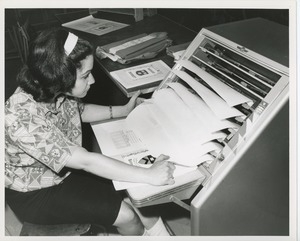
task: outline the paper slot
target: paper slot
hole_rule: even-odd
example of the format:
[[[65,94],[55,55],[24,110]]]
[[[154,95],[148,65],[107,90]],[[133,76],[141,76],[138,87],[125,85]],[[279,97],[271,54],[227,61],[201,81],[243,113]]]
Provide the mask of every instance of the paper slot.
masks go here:
[[[243,116],[243,113],[242,113],[233,107],[230,107],[223,99],[213,92],[198,82],[192,77],[188,74],[186,72],[173,69],[172,72],[182,79],[184,81],[192,88],[196,91],[201,98],[206,102],[209,107],[215,114],[219,119],[227,119],[233,117],[239,116]]]
[[[253,101],[252,100],[241,94],[225,84],[203,70],[193,63],[187,60],[182,60],[178,62],[180,64],[185,68],[191,71],[196,74],[202,79],[219,95],[225,100],[227,104],[231,107],[245,103],[249,103]]]
[[[223,120],[219,119],[204,101],[197,95],[190,92],[186,87],[179,83],[170,83],[169,86],[170,87],[176,91],[176,92],[184,102],[188,108],[192,111],[201,123],[198,128],[201,128],[211,133],[211,135],[215,135],[221,130],[230,128],[234,129],[238,129],[240,126],[235,123],[231,122],[227,120]]]

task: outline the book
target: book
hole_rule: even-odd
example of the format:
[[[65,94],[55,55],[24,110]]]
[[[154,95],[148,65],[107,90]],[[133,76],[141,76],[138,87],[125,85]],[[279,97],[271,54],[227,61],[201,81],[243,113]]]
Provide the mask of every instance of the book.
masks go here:
[[[144,64],[131,67],[110,72],[111,75],[115,81],[115,82],[120,88],[128,97],[132,96],[135,92],[140,90],[142,94],[153,92],[167,75],[171,71],[170,67],[161,60],[156,60],[158,61],[151,62]]]

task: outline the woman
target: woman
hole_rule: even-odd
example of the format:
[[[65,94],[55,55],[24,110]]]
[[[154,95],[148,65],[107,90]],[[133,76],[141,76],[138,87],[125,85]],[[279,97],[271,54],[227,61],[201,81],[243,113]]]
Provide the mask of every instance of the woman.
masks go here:
[[[6,146],[5,167],[6,200],[14,211],[23,221],[39,224],[88,223],[102,225],[114,225],[121,235],[168,235],[160,219],[141,219],[130,205],[122,200],[122,196],[115,191],[110,180],[115,180],[133,182],[142,182],[154,185],[168,185],[174,183],[173,177],[174,165],[165,160],[169,157],[161,155],[156,163],[150,168],[142,168],[128,165],[98,153],[89,152],[81,146],[81,122],[90,122],[125,116],[135,107],[137,95],[133,96],[126,105],[110,107],[83,103],[79,99],[85,97],[90,87],[95,81],[91,72],[93,67],[93,49],[89,43],[62,29],[43,31],[31,44],[27,63],[20,72],[18,76],[19,86],[13,95],[7,100],[5,108],[5,142]]]

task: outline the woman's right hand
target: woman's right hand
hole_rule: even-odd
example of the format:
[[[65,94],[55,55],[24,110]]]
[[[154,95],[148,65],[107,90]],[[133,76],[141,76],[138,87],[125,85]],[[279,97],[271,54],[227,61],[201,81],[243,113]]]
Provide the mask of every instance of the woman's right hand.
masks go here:
[[[175,169],[175,165],[172,163],[166,160],[170,158],[169,157],[165,155],[160,155],[155,161],[153,165],[149,168],[147,169],[147,173],[149,178],[149,182],[148,183],[152,185],[170,185],[175,183],[173,176],[173,173]]]

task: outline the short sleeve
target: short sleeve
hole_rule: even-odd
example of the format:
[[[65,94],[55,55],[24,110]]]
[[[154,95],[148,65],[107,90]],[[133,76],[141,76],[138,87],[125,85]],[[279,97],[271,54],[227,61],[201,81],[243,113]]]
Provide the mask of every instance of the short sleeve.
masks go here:
[[[44,164],[57,173],[64,167],[71,155],[70,147],[77,146],[67,138],[58,128],[54,123],[41,114],[33,105],[25,106],[16,105],[13,111],[7,110],[6,117],[6,141],[10,142],[19,149],[22,151],[16,155],[20,155],[20,165],[32,165],[33,159],[38,161]],[[26,156],[30,156],[32,158],[26,158]]]

